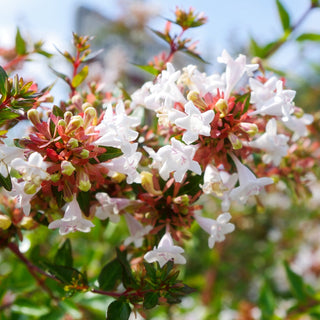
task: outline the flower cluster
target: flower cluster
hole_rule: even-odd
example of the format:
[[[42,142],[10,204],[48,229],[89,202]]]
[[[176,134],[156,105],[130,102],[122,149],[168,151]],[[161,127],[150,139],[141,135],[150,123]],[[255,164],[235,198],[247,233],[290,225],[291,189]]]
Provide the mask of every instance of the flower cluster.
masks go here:
[[[127,246],[134,242],[137,247],[142,246],[145,235],[166,231],[156,248],[144,255],[148,262],[159,261],[161,267],[171,258],[177,263],[186,263],[181,255],[183,248],[173,245],[172,234],[179,242],[184,235],[184,231],[195,221],[209,234],[209,248],[224,240],[226,234],[234,230],[229,211],[232,200],[245,204],[251,195],[258,195],[264,187],[273,184],[272,168],[280,166],[282,159],[289,154],[289,145],[308,134],[306,126],[312,122],[312,115],[303,115],[301,109],[295,106],[293,100],[295,92],[284,87],[284,81],[273,76],[268,79],[265,74],[259,73],[257,64],[247,64],[245,55],[239,55],[235,60],[224,50],[217,61],[226,65],[225,73],[209,75],[202,73],[193,64],[177,71],[170,62],[154,81],[147,82],[132,94],[130,100],[106,99],[102,109],[96,108],[79,95],[75,94],[66,110],[55,106],[45,122],[41,118],[37,109],[29,110],[28,117],[33,126],[28,137],[19,141],[23,149],[1,145],[1,176],[6,177],[10,168],[16,172],[8,196],[18,199],[18,204],[26,215],[33,211],[30,202],[38,203],[35,210],[43,210],[40,205],[47,199],[54,199],[59,208],[65,207],[64,217],[49,224],[50,229],[59,228],[61,234],[77,231],[87,232],[95,225],[90,221],[94,217],[116,223],[124,216],[131,235],[123,242]],[[201,207],[197,202],[202,196],[208,194],[220,199],[222,212],[216,220],[211,217],[203,217],[198,213]],[[259,154],[265,165],[265,176],[257,177],[253,166],[253,154]],[[88,203],[79,205],[79,198],[84,194],[88,194]],[[148,123],[142,122],[150,117],[155,125],[148,127]]]

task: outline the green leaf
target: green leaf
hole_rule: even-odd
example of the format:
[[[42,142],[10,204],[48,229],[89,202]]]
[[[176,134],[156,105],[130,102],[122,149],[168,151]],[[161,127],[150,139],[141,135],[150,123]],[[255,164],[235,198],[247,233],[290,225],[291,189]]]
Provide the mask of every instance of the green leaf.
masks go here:
[[[160,71],[151,65],[143,65],[133,64],[137,67],[151,74],[156,76],[159,75]]]
[[[89,214],[90,205],[90,201],[91,193],[89,191],[87,192],[82,191],[78,193],[77,200],[80,207],[84,214],[88,216]]]
[[[310,33],[303,33],[305,34],[301,34],[296,40],[300,42],[305,41],[314,41],[319,42],[320,40],[320,34]]]
[[[7,191],[11,191],[12,189],[12,185],[11,178],[9,174],[7,175],[9,176],[5,177],[1,174],[0,175],[0,186],[3,186]]]
[[[171,38],[169,34],[166,34],[151,28],[149,28],[152,32],[165,41],[165,42],[170,43],[172,39]]]
[[[314,8],[319,6],[320,4],[319,5],[319,0],[311,0],[311,7]]]
[[[291,291],[294,297],[295,297],[300,301],[306,300],[307,296],[305,288],[305,285],[302,277],[294,272],[289,266],[289,265],[286,261],[284,264],[286,272],[287,277],[291,288]]]
[[[156,273],[156,269],[154,268],[154,264],[152,263],[148,264],[150,263],[144,262],[144,265],[146,270],[147,276],[152,280],[150,281],[155,282],[156,280],[157,275]]]
[[[73,262],[72,251],[71,243],[70,239],[66,239],[62,245],[58,250],[55,255],[54,260],[54,264],[57,265],[72,267],[73,266]]]
[[[122,276],[123,269],[121,264],[118,259],[114,259],[106,265],[103,268],[100,273],[98,278],[99,288],[106,291],[114,289],[115,286],[118,280],[121,280]]]
[[[276,305],[274,296],[269,284],[266,280],[265,282],[261,289],[259,299],[259,307],[262,313],[262,320],[266,320],[270,319],[274,312]]]
[[[118,259],[121,264],[123,269],[123,273],[122,278],[123,284],[126,288],[130,287],[133,288],[137,285],[134,277],[129,263],[127,259],[127,253],[126,251],[122,251],[118,248],[116,248],[117,256]]]
[[[290,29],[290,17],[287,11],[283,5],[280,0],[276,0],[277,7],[283,29],[285,31],[289,29]]]
[[[64,74],[57,71],[50,66],[49,67],[53,72],[54,74],[63,80],[68,84],[70,84],[70,78]]]
[[[127,302],[119,301],[114,301],[108,306],[107,316],[106,320],[128,320],[131,312],[131,309],[128,303]]]
[[[84,66],[80,72],[74,76],[71,83],[74,88],[78,87],[86,78],[88,74],[89,70],[89,68],[86,64],[86,66]]]
[[[62,118],[64,117],[64,113],[63,112],[58,106],[54,105],[52,109],[52,113],[56,116]]]
[[[0,66],[0,94],[3,95],[6,93],[6,86],[5,84],[8,78],[8,76],[5,70]]]
[[[100,49],[96,51],[89,54],[86,58],[81,61],[87,63],[88,63],[92,61],[99,55],[104,51],[104,49]]]
[[[105,162],[111,159],[121,156],[123,153],[120,149],[112,147],[108,147],[100,146],[98,147],[106,148],[107,150],[106,152],[98,156],[98,160],[101,162]],[[98,162],[92,158],[88,161],[92,164],[96,164]]]
[[[27,52],[26,47],[26,43],[24,39],[22,37],[19,28],[17,30],[15,41],[15,45],[16,51],[18,55],[25,55]]]
[[[48,263],[44,263],[45,265],[48,269],[51,274],[55,276],[61,281],[64,283],[72,284],[75,281],[86,285],[87,283],[86,276],[82,273],[76,269],[71,267],[52,264]]]
[[[261,57],[262,48],[260,47],[253,37],[251,37],[250,40],[250,44],[249,49],[250,47],[250,52],[252,56]]]
[[[145,294],[143,304],[144,309],[151,309],[155,307],[158,304],[159,294],[158,292],[149,292]]]
[[[206,64],[210,64],[210,63],[203,59],[200,55],[193,51],[191,51],[187,49],[181,49],[183,50],[178,50],[182,52],[183,52],[199,61]]]

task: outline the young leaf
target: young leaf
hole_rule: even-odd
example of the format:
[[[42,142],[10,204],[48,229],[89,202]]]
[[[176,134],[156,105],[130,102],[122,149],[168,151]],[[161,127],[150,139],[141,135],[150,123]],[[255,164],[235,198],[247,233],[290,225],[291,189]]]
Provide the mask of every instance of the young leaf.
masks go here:
[[[289,29],[290,29],[290,18],[289,14],[283,5],[280,0],[276,0],[277,7],[283,29],[285,31]]]
[[[87,280],[85,275],[76,269],[71,267],[52,264],[48,263],[44,263],[45,265],[48,269],[51,274],[52,274],[62,282],[64,283],[71,284],[74,282],[76,282],[79,284],[87,285]]]
[[[143,304],[144,309],[151,309],[155,307],[158,304],[159,294],[158,292],[149,292],[145,294]]]
[[[19,29],[18,27],[16,35],[15,42],[16,51],[18,55],[23,55],[27,53],[26,47],[26,43],[24,39],[22,37]]]
[[[303,33],[305,34],[301,34],[296,40],[300,42],[303,41],[314,41],[319,42],[320,40],[320,34],[310,33]]]
[[[89,68],[88,66],[84,66],[82,70],[77,74],[73,77],[72,82],[73,83],[71,83],[74,88],[78,87],[86,78],[88,74],[89,70]]]
[[[57,265],[72,267],[73,265],[72,249],[70,239],[66,239],[55,255],[54,260],[54,264]]]
[[[128,303],[127,302],[119,301],[114,301],[108,306],[107,316],[106,320],[128,320],[131,312],[131,309]]]
[[[305,289],[305,285],[302,277],[294,272],[289,266],[289,265],[286,261],[284,264],[286,272],[287,277],[290,285],[292,294],[296,297],[299,301],[306,300],[307,296]]]
[[[271,289],[269,283],[266,281],[262,287],[260,292],[259,301],[259,307],[262,313],[262,318],[260,319],[266,319],[266,320],[271,318],[274,312],[274,310],[276,306],[275,299]]]
[[[68,84],[70,84],[70,78],[64,74],[57,71],[51,67],[49,65],[49,67],[53,72],[54,74],[63,80]]]
[[[2,94],[3,96],[6,91],[6,87],[5,84],[8,78],[8,76],[4,69],[0,66],[0,92],[1,96]]]
[[[64,117],[64,113],[63,112],[58,106],[54,105],[52,109],[52,112],[55,116],[63,118]]]
[[[100,273],[98,278],[99,288],[106,291],[114,289],[116,282],[122,278],[122,270],[123,272],[122,266],[119,261],[118,259],[114,259],[106,265],[103,268]]]
[[[160,71],[151,65],[142,65],[134,64],[134,65],[143,70],[151,74],[156,76],[159,75]]]

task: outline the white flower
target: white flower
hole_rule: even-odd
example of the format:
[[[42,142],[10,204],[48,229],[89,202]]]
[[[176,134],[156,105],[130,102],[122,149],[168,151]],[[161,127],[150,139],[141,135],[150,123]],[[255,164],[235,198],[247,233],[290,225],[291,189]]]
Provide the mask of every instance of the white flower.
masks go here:
[[[218,216],[217,220],[212,219],[199,216],[200,215],[195,215],[195,218],[201,228],[209,234],[210,236],[208,240],[208,244],[209,248],[213,248],[216,241],[217,242],[221,242],[225,240],[225,234],[231,233],[235,228],[234,224],[228,222],[231,218],[229,211]]]
[[[126,179],[128,184],[137,183],[141,183],[141,176],[137,171],[137,167],[141,158],[142,154],[140,152],[136,152],[138,144],[134,143],[135,144],[128,144],[123,150],[124,154],[116,158],[111,159],[109,162],[103,163],[101,165],[109,169],[108,175],[112,176],[116,173],[121,173],[127,175]]]
[[[173,244],[173,240],[169,232],[166,232],[159,242],[158,248],[154,247],[155,248],[151,251],[147,252],[144,257],[144,258],[148,263],[152,263],[153,262],[158,261],[161,268],[169,261],[172,260],[176,264],[184,264],[186,263],[186,259],[180,254],[184,252],[184,249],[180,247]]]
[[[175,120],[175,124],[180,127],[187,130],[183,135],[182,139],[186,144],[190,144],[199,139],[199,135],[210,136],[211,129],[210,124],[214,117],[214,110],[209,110],[203,113],[201,113],[199,109],[195,107],[192,101],[190,101],[184,106],[187,116],[181,117]]]
[[[212,194],[222,200],[221,206],[223,211],[229,210],[230,206],[230,192],[234,187],[238,179],[238,175],[234,172],[231,176],[227,171],[219,170],[210,163],[206,168],[204,174],[204,182],[202,186],[200,186],[205,194]]]
[[[255,105],[257,109],[261,109],[264,105],[268,105],[271,104],[276,93],[275,92],[276,88],[276,84],[278,80],[276,77],[271,77],[269,80],[264,83],[261,82],[256,79],[252,78],[249,79],[249,85],[251,89],[250,103],[255,104]]]
[[[159,173],[162,179],[167,180],[171,172],[174,172],[174,178],[176,182],[182,182],[184,175],[189,169],[197,174],[201,174],[201,168],[198,162],[194,161],[193,158],[196,150],[196,146],[188,146],[182,143],[174,138],[171,138],[171,146],[167,145],[159,149],[157,153],[153,152],[153,149],[150,153],[150,148],[144,148],[150,155],[153,159],[152,167],[159,169]]]
[[[180,90],[177,84],[177,81],[180,76],[180,71],[176,71],[171,63],[167,63],[167,69],[162,71],[162,72],[158,77],[155,84],[149,88],[150,94],[145,97],[144,101],[146,108],[156,111],[158,111],[158,109],[162,109],[163,111],[172,109],[175,102],[179,102],[183,104],[187,102]]]
[[[145,226],[145,227],[131,215],[127,213],[125,215],[125,219],[130,232],[130,236],[129,237],[125,239],[124,244],[126,246],[130,244],[132,242],[134,242],[135,247],[141,247],[143,242],[143,237],[150,232],[153,228],[152,226]]]
[[[296,92],[292,90],[283,90],[283,81],[279,80],[276,83],[276,92],[273,98],[267,101],[262,105],[256,105],[257,109],[256,111],[250,113],[249,115],[253,115],[258,114],[274,116],[281,117],[286,121],[294,111],[294,105],[293,100]]]
[[[228,99],[232,91],[235,86],[243,76],[245,72],[250,76],[252,76],[252,72],[258,69],[259,65],[257,64],[246,64],[246,56],[240,54],[234,61],[226,50],[223,50],[221,57],[218,57],[217,60],[220,63],[226,63],[226,89],[224,93],[224,99]]]
[[[65,235],[71,232],[79,231],[84,232],[89,232],[91,227],[94,227],[94,224],[90,221],[82,217],[82,213],[80,207],[78,203],[75,194],[73,200],[69,203],[67,205],[63,219],[56,220],[50,223],[48,226],[49,229],[54,229],[59,228],[59,232],[61,235]]]
[[[22,208],[23,212],[26,216],[29,216],[31,208],[30,202],[33,197],[37,191],[41,190],[39,186],[35,191],[35,193],[29,194],[28,194],[24,191],[26,183],[28,182],[24,181],[23,181],[19,183],[16,178],[11,178],[12,184],[12,190],[10,191],[4,190],[4,191],[7,195],[16,199],[17,201],[17,206],[18,208]]]
[[[109,146],[119,148],[123,151],[123,147],[124,148],[138,137],[138,132],[132,129],[140,124],[139,118],[127,116],[125,109],[124,104],[121,100],[116,106],[114,111],[112,105],[108,103],[105,113],[104,117],[100,124],[96,127],[96,131],[99,131],[101,137],[95,141],[95,145]]]
[[[236,166],[238,172],[239,180],[239,186],[234,189],[230,192],[230,199],[234,200],[238,200],[242,203],[246,203],[249,196],[259,194],[260,190],[265,186],[273,183],[273,179],[265,177],[261,178],[257,178],[248,168],[239,161],[239,159],[232,154],[230,154]]]
[[[266,153],[262,158],[264,162],[268,164],[268,163],[273,162],[273,164],[277,166],[280,164],[282,157],[287,156],[288,147],[287,143],[289,139],[289,137],[282,134],[277,134],[277,124],[275,119],[270,119],[266,126],[266,132],[259,137],[255,140],[248,143],[249,146],[260,149],[264,150]]]
[[[7,177],[9,173],[9,171],[8,167],[13,159],[23,157],[23,150],[16,147],[11,147],[4,144],[0,144],[0,173],[3,177]]]
[[[303,137],[308,135],[308,130],[305,125],[308,125],[312,123],[314,119],[312,115],[308,114],[304,114],[302,117],[290,116],[285,119],[282,119],[283,123],[291,130],[293,131],[292,141],[296,141],[301,137]]]
[[[128,199],[122,198],[110,198],[108,194],[103,192],[100,192],[95,195],[96,198],[99,202],[100,206],[97,207],[96,210],[95,216],[100,219],[103,220],[109,218],[111,222],[115,223],[119,223],[120,217],[119,212],[124,209],[131,204],[132,201]]]
[[[49,177],[49,175],[46,171],[48,164],[43,159],[39,152],[34,152],[29,156],[28,161],[26,161],[20,158],[16,158],[11,162],[11,166],[18,171],[19,171],[22,176],[23,180],[32,183],[37,187],[40,186],[41,182]]]

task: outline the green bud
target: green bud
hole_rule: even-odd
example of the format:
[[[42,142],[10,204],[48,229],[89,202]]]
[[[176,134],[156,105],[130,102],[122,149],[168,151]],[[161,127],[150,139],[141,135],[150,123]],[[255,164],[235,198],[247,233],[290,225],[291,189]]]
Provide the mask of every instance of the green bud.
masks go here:
[[[59,172],[59,173],[52,174],[51,173],[50,178],[52,182],[57,182],[59,181],[61,177],[61,173]]]
[[[80,154],[80,157],[83,159],[87,159],[89,157],[90,153],[88,150],[84,149],[83,149]]]
[[[27,194],[32,194],[36,193],[37,189],[37,185],[33,183],[29,182],[26,182],[25,186],[24,187],[24,192]]]
[[[64,160],[61,164],[61,173],[67,175],[67,176],[71,176],[75,170],[75,168],[72,164],[71,162]]]
[[[231,142],[232,146],[234,150],[237,150],[242,148],[242,143],[240,139],[234,134],[233,133],[229,133],[228,137],[230,142]]]
[[[79,143],[77,139],[73,138],[71,138],[68,142],[68,146],[71,148],[77,148],[79,145]]]
[[[12,222],[10,218],[11,217],[9,217],[5,215],[1,215],[0,213],[0,229],[5,230],[6,230],[11,226]]]
[[[30,109],[27,113],[28,118],[32,123],[35,126],[39,124],[40,124],[40,118],[38,110],[34,109]]]
[[[220,118],[222,118],[226,116],[228,112],[228,104],[226,100],[224,99],[219,99],[216,104],[215,106],[216,110],[220,112]]]

